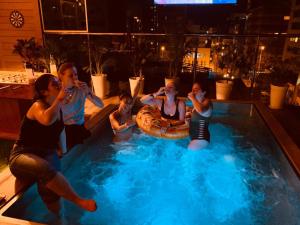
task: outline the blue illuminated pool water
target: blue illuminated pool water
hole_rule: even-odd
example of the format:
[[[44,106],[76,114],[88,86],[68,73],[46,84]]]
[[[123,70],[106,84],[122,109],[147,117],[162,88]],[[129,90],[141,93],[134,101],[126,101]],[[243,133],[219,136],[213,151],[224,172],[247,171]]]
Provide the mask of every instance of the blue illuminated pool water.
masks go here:
[[[147,225],[278,225],[300,225],[300,183],[272,136],[270,132],[254,108],[249,104],[227,104],[215,103],[214,108],[214,115],[210,126],[211,142],[209,148],[198,152],[192,152],[187,150],[188,139],[173,141],[153,138],[136,131],[131,141],[120,144],[111,144],[110,133],[102,134],[96,141],[92,142],[82,155],[74,160],[71,166],[63,172],[68,178],[72,184],[83,196],[95,198],[99,205],[99,210],[95,213],[86,213],[69,203],[65,203],[64,216],[63,220],[56,218],[49,214],[36,193],[36,187],[30,188],[4,215],[45,223],[56,224]]]

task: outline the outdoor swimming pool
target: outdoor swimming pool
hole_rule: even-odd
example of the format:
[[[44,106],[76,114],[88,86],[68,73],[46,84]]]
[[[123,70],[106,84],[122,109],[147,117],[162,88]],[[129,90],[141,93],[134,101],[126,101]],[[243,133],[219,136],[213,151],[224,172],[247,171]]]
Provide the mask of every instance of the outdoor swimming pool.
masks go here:
[[[69,203],[65,203],[63,219],[59,219],[49,214],[36,192],[36,186],[32,187],[15,203],[6,211],[3,215],[39,222],[53,224],[61,224],[142,225],[269,225],[295,225],[300,224],[300,182],[273,137],[256,110],[251,104],[236,104],[214,103],[214,114],[210,125],[211,141],[209,148],[198,152],[191,152],[186,149],[189,140],[185,139],[176,141],[153,138],[137,131],[129,142],[118,144],[111,144],[111,132],[102,132],[96,140],[90,142],[82,155],[73,160],[70,167],[66,168],[63,172],[75,188],[81,195],[96,199],[100,208],[94,213],[86,213]]]

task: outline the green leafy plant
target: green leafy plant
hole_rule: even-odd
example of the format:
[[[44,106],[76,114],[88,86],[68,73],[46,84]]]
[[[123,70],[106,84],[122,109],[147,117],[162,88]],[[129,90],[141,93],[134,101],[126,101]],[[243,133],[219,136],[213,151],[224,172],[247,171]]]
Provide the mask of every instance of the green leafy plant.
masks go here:
[[[170,78],[174,78],[178,77],[178,76],[181,71],[183,64],[183,60],[185,53],[186,55],[185,48],[185,38],[183,34],[172,34],[168,36],[168,43],[169,61],[170,59],[169,68],[169,73],[167,77]]]
[[[277,58],[272,61],[271,62],[270,71],[271,71],[270,75],[270,79],[272,84],[278,86],[284,86],[289,82],[295,84],[297,79],[298,73],[300,68],[299,63],[299,59],[293,58],[295,59],[292,59],[282,60]]]
[[[98,75],[103,74],[103,70],[102,66],[104,61],[104,58],[105,54],[109,52],[109,48],[110,42],[108,42],[108,40],[104,39],[106,40],[95,40],[91,42],[89,46],[87,45],[85,49],[85,53],[89,56],[90,54],[90,60],[91,60],[90,64],[84,67],[83,66],[83,70],[89,73],[94,75]]]
[[[141,37],[136,37],[138,38],[134,38],[133,43],[132,49],[131,53],[132,69],[134,76],[138,76],[141,75],[143,66],[147,61],[151,56],[152,58],[152,53],[150,45],[150,41],[146,39]]]
[[[32,38],[28,39],[18,39],[16,44],[14,46],[13,53],[18,55],[23,59],[23,63],[26,63],[26,66],[31,66],[34,70],[39,71],[40,71],[47,67],[43,60],[43,53],[44,49],[42,45],[38,44],[38,43],[33,36]]]
[[[46,65],[49,65],[50,61],[50,55],[52,56],[54,60],[56,65],[58,66],[68,61],[68,52],[67,50],[64,42],[59,40],[53,39],[47,39],[45,42],[45,48],[43,52],[43,60],[44,60]]]

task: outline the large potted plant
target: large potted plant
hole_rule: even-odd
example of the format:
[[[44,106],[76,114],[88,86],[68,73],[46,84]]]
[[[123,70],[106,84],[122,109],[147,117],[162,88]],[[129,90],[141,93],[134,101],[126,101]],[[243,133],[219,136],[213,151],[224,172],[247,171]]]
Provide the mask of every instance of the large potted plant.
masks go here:
[[[272,109],[280,109],[283,107],[285,100],[287,92],[288,87],[287,82],[295,83],[295,82],[297,78],[297,74],[294,67],[293,66],[291,61],[287,60],[288,61],[281,61],[271,68],[270,79],[271,79],[270,86],[270,103],[269,107]]]
[[[42,45],[41,45],[36,41],[34,37],[33,37],[29,39],[18,39],[16,44],[14,45],[13,52],[14,54],[18,54],[22,59],[25,67],[26,72],[28,73],[28,77],[29,81],[34,78],[33,71],[42,71],[47,68],[43,60],[43,53],[44,49]]]
[[[140,86],[138,94],[141,95],[143,92],[144,86],[144,82],[143,67],[147,60],[152,54],[148,41],[140,37],[136,38],[133,43],[133,50],[131,53],[133,77],[132,75],[129,79],[131,94],[132,96],[134,93],[135,88],[138,84],[140,82]],[[141,76],[143,80],[139,81]]]
[[[104,56],[108,51],[108,49],[102,45],[98,45],[97,43],[91,43],[90,48],[88,51],[89,52],[91,61],[89,65],[83,68],[85,71],[91,74],[91,78],[94,91],[96,96],[103,98],[108,94],[109,88],[109,84],[107,80],[107,75],[103,73],[103,69],[102,67],[104,60]]]
[[[173,34],[169,35],[168,40],[168,44],[169,70],[169,74],[166,75],[165,80],[165,84],[166,86],[168,82],[173,82],[178,83],[179,81],[179,73],[181,72],[183,64],[183,60],[185,53],[185,39],[184,35],[180,33],[175,33],[177,34]]]

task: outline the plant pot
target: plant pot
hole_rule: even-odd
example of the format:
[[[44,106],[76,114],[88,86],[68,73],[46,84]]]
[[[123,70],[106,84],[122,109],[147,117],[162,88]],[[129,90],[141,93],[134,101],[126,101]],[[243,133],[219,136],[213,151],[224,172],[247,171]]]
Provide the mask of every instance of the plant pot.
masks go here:
[[[129,79],[130,87],[131,94],[133,97],[134,93],[134,90],[139,81],[139,78],[141,77],[130,77]],[[140,88],[138,94],[138,95],[142,95],[143,94],[144,84],[144,79],[143,77],[140,84]]]
[[[108,94],[109,86],[107,79],[107,75],[105,74],[95,74],[91,76],[92,80],[93,87],[95,95],[99,97],[99,98],[103,98]]]
[[[270,87],[271,87],[270,96],[270,106],[268,106],[272,109],[281,109],[283,106],[285,99],[287,91],[287,86],[276,86],[271,84]]]
[[[216,80],[216,99],[221,100],[225,100],[229,99],[232,89],[233,85],[233,81],[222,80],[218,80],[217,82]]]
[[[171,82],[175,83],[177,85],[179,82],[179,78],[177,77],[173,78],[165,78],[165,85],[166,87],[168,83]]]

